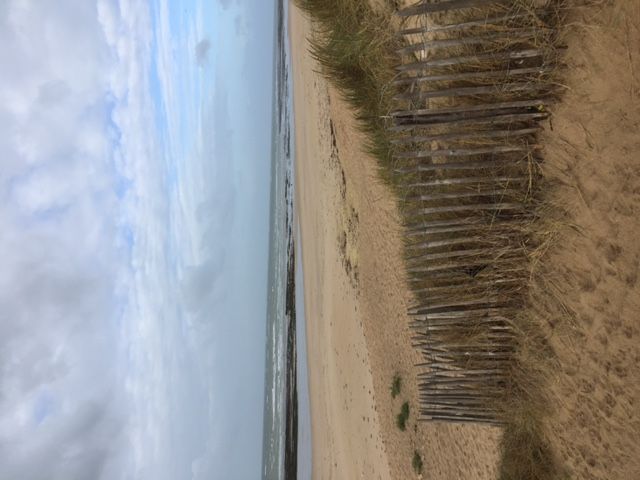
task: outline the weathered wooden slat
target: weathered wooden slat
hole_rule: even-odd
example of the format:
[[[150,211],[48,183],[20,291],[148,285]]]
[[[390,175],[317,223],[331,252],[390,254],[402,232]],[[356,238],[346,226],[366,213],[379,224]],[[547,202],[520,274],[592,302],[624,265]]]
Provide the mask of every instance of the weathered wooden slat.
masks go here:
[[[459,415],[461,418],[473,415],[479,418],[486,417],[484,418],[489,418],[497,412],[495,409],[482,409],[478,407],[460,407],[456,408],[452,407],[446,408],[442,407],[432,406],[430,411],[426,411],[430,415],[438,415],[442,417],[448,415]],[[423,411],[421,408],[421,415]]]
[[[457,417],[444,415],[438,416],[430,416],[422,414],[419,419],[421,421],[428,421],[434,423],[440,422],[453,423],[478,423],[488,425],[496,426],[496,427],[504,425],[504,422],[500,421],[495,417],[489,418],[482,417],[482,418],[469,415],[462,417]]]
[[[529,151],[540,147],[534,144],[531,145],[525,144],[511,146],[497,145],[487,147],[460,149],[438,149],[401,152],[394,154],[393,158],[400,159],[413,159],[420,158],[443,157],[459,157],[489,154],[497,154]]]
[[[481,393],[474,390],[480,390],[483,385],[479,382],[471,384],[465,384],[457,382],[443,385],[437,382],[432,382],[426,386],[421,383],[418,387],[420,397],[432,396],[436,399],[442,398],[442,399],[462,397],[462,398],[475,395],[482,399],[492,399],[501,393],[499,387],[489,388]]]
[[[453,298],[443,302],[431,302],[428,306],[424,305],[408,309],[409,314],[414,315],[428,313],[445,308],[467,306],[482,305],[494,307],[498,305],[502,305],[504,302],[504,298],[498,297],[483,297],[479,298],[475,298],[467,300],[453,299]]]
[[[431,367],[434,371],[434,375],[446,378],[454,378],[458,376],[479,376],[492,375],[508,377],[508,373],[500,368],[470,369],[465,369],[444,364],[433,362]]]
[[[458,119],[458,118],[439,120],[440,119],[418,120],[414,120],[410,123],[406,123],[389,128],[393,131],[403,131],[445,126],[451,127],[476,125],[474,126],[484,125],[488,126],[493,125],[526,123],[528,127],[535,122],[545,119],[550,115],[546,112],[538,112],[536,113],[528,113],[501,115],[497,115],[489,117],[482,117]]]
[[[439,238],[442,233],[463,233],[467,234],[500,235],[511,237],[515,237],[515,240],[522,238],[522,230],[514,226],[522,224],[521,218],[515,217],[505,218],[495,219],[495,227],[476,228],[477,224],[462,223],[456,226],[435,228],[422,230],[422,225],[417,223],[410,227],[414,237],[430,237],[435,236]],[[478,217],[471,217],[475,219]]]
[[[497,70],[481,71],[476,70],[467,72],[460,72],[435,75],[421,75],[401,78],[394,80],[393,84],[398,86],[403,85],[419,85],[424,83],[437,82],[454,82],[461,81],[482,80],[492,78],[507,78],[516,77],[522,75],[541,75],[548,73],[552,70],[552,66],[539,66],[541,67],[518,68]]]
[[[540,49],[522,49],[524,50],[502,52],[443,58],[439,59],[428,59],[411,63],[403,64],[396,67],[396,70],[403,72],[412,71],[419,71],[433,68],[442,67],[487,61],[498,61],[517,60],[540,57],[544,55],[544,51]]]
[[[420,326],[420,331],[432,335],[436,330],[444,333],[456,331],[461,333],[465,328],[476,329],[480,328],[484,329],[504,326],[504,318],[495,317],[490,321],[481,321],[483,318],[478,319],[463,317],[458,318],[456,323],[453,318],[435,318],[428,320],[423,320]],[[409,314],[417,317],[433,313],[441,313],[466,312],[469,308],[462,308],[459,305],[450,307],[440,307],[441,312],[431,311],[423,311],[426,309],[419,309],[417,312]],[[466,305],[462,305],[462,307],[474,306],[477,308],[506,308],[509,306],[497,301],[493,303],[478,303]]]
[[[459,351],[459,352],[447,350],[446,355],[450,357],[455,357],[486,358],[490,359],[495,358],[510,359],[514,351],[505,351],[501,352],[485,351],[480,352],[468,351]],[[424,365],[425,366],[430,365],[430,361],[429,363]]]
[[[517,13],[487,17],[478,18],[467,20],[463,22],[440,25],[432,25],[402,29],[397,34],[401,36],[429,33],[452,32],[466,30],[477,27],[484,27],[520,19],[529,18],[534,18],[538,19],[549,11],[544,9],[540,9],[524,13]],[[539,28],[545,28],[539,21],[537,23]]]
[[[408,310],[412,315],[429,308],[433,305],[441,305],[462,302],[476,302],[483,299],[507,301],[508,300],[514,303],[518,297],[512,294],[513,289],[493,289],[489,291],[476,290],[470,291],[463,291],[453,292],[449,291],[441,295],[427,296],[416,298]],[[500,322],[503,321],[502,317],[486,317],[477,320],[480,324]],[[449,320],[441,323],[451,324],[455,324],[454,320]]]
[[[480,344],[476,343],[459,344],[457,345],[447,341],[446,345],[440,342],[440,344],[417,342],[416,345],[420,345],[422,353],[427,353],[429,362],[423,366],[430,367],[433,362],[432,355],[435,354],[444,355],[451,352],[459,352],[461,353],[469,351],[484,352],[489,351],[502,353],[515,351],[514,345],[508,341],[502,342],[485,342]],[[428,332],[420,331],[415,334],[416,337],[432,340],[434,336]],[[474,379],[463,379],[470,382]],[[503,322],[506,321],[503,317]]]
[[[491,343],[487,342],[482,344],[486,349],[500,348],[504,348],[513,347],[514,344],[505,342],[504,343],[496,342]],[[460,377],[460,381],[471,382],[475,382],[479,381],[475,378],[467,377]],[[425,372],[420,372],[419,375],[422,378],[427,378],[434,372],[430,371]],[[460,344],[458,347],[463,349],[469,345],[464,345]],[[429,365],[430,367],[434,364],[430,361]],[[449,343],[448,342],[446,348],[450,348]],[[436,380],[439,382],[444,381],[441,379]],[[451,348],[455,347],[457,345],[451,345]]]
[[[407,54],[422,51],[427,51],[467,45],[490,44],[499,40],[506,40],[513,41],[513,39],[533,38],[540,32],[534,29],[516,29],[509,31],[504,31],[496,33],[448,39],[429,39],[398,49],[396,53],[403,54]]]
[[[443,392],[452,391],[468,392],[473,390],[476,387],[484,384],[476,378],[459,377],[458,378],[423,380],[422,378],[418,383],[419,390],[438,390]],[[487,382],[487,393],[497,392],[501,383],[498,379],[492,382]],[[432,363],[430,359],[429,361],[419,365],[421,367],[429,367]],[[513,354],[513,351],[509,352],[505,352],[505,354]]]
[[[407,246],[408,251],[414,251],[434,249],[445,247],[464,245],[471,243],[474,244],[493,244],[496,242],[496,238],[488,235],[474,235],[470,236],[461,236],[452,238],[448,238],[440,240],[434,240]]]
[[[467,421],[471,419],[490,421],[494,419],[497,412],[495,409],[486,409],[482,410],[477,408],[476,409],[470,408],[461,409],[447,408],[448,409],[440,408],[431,408],[429,409],[420,409],[421,416],[445,419],[445,418],[449,421],[454,418],[463,419]]]
[[[472,279],[478,277],[484,278],[486,274],[490,278],[511,278],[515,275],[519,275],[528,270],[524,267],[512,266],[504,262],[495,261],[491,264],[486,264],[486,269],[479,270],[477,273],[471,274],[461,269],[454,268],[450,271],[440,271],[434,270],[414,271],[408,273],[414,273],[410,277],[410,283],[423,283],[427,280],[434,285],[447,284],[456,279],[461,278],[467,278]],[[486,270],[491,267],[501,267],[500,273],[494,270],[496,269]],[[479,263],[480,266],[485,265],[484,263]],[[514,260],[509,259],[510,263]]]
[[[451,417],[441,416],[443,417],[429,417],[421,415],[418,420],[423,422],[428,421],[431,423],[447,423],[451,424],[456,423],[481,424],[499,427],[504,425],[504,423],[495,418],[491,419],[478,419],[470,417],[461,418]]]
[[[476,299],[485,296],[492,298],[500,298],[509,296],[514,299],[518,297],[511,294],[517,289],[510,288],[508,283],[501,288],[494,287],[492,283],[490,289],[477,288],[466,290],[464,288],[456,287],[447,289],[437,294],[421,296],[415,296],[415,300],[408,311],[413,312],[420,308],[428,307],[431,303],[442,302],[449,302],[452,298],[461,300],[472,299]],[[486,317],[477,320],[482,323],[503,321],[502,317]],[[447,320],[446,323],[456,323],[452,320]],[[522,278],[516,279],[520,282]]]
[[[418,328],[414,333],[422,336],[422,340],[419,342],[424,352],[433,352],[439,349],[457,349],[459,350],[471,348],[471,347],[486,350],[490,349],[492,350],[497,349],[500,351],[505,351],[514,349],[514,344],[510,342],[513,340],[513,336],[503,335],[494,338],[494,335],[489,332],[484,332],[483,338],[476,337],[471,340],[460,340],[465,336],[458,336],[455,341],[448,337],[444,343],[442,338]],[[508,317],[503,317],[505,324],[509,322]],[[508,311],[504,310],[510,314],[516,310]],[[468,317],[460,317],[465,320]],[[477,315],[481,315],[480,311]],[[425,322],[432,322],[430,320]]]
[[[465,407],[484,410],[491,410],[495,408],[495,406],[491,406],[496,395],[480,396],[482,395],[474,396],[464,393],[460,395],[447,394],[441,395],[432,395],[426,392],[419,392],[419,398],[424,399],[429,398],[433,403],[432,408],[443,409],[462,409]]]
[[[474,218],[461,218],[463,219],[447,220],[430,222],[418,223],[406,226],[408,232],[417,236],[431,235],[451,232],[462,231],[458,229],[464,229],[467,231],[476,229],[480,232],[489,232],[515,228],[520,221],[504,219],[491,222],[484,221]],[[457,229],[450,231],[447,229]]]
[[[411,267],[407,268],[408,273],[413,274],[432,274],[436,272],[455,270],[461,270],[472,269],[475,267],[482,267],[486,268],[490,266],[497,267],[509,262],[513,262],[513,259],[503,259],[481,258],[474,258],[459,262],[451,262],[440,264],[435,264],[418,267]]]
[[[520,282],[522,280],[516,277],[517,278],[511,278],[483,280],[478,280],[471,278],[467,278],[465,282],[458,282],[450,285],[438,286],[432,286],[417,290],[412,291],[417,295],[424,293],[435,295],[445,291],[457,291],[458,293],[462,290],[472,287],[477,289],[491,287],[495,285],[499,288],[502,286]]]
[[[475,96],[482,95],[491,95],[522,92],[533,92],[540,93],[540,91],[550,90],[555,87],[551,83],[533,82],[519,82],[507,83],[503,82],[495,85],[467,87],[451,88],[428,90],[416,90],[415,92],[403,93],[395,95],[393,100],[409,101],[418,102],[434,98],[453,97]]]
[[[423,320],[419,318],[415,318],[410,322],[412,327],[415,328],[424,329],[425,325],[427,324],[431,326],[446,326],[450,328],[473,327],[473,328],[489,326],[490,325],[504,325],[505,321],[504,317],[494,317],[477,317],[467,318],[445,319],[435,319]],[[442,297],[434,300],[435,301],[443,301]],[[419,313],[411,314],[418,317]],[[419,307],[412,307],[415,308],[419,310]]]
[[[465,404],[469,405],[473,404],[478,405],[486,405],[495,399],[495,395],[484,395],[474,394],[470,392],[460,391],[440,392],[437,390],[428,390],[430,391],[420,390],[418,398],[427,399],[427,398],[440,405],[444,405]]]
[[[474,414],[487,415],[495,414],[496,409],[485,402],[479,404],[473,405],[453,404],[437,402],[436,403],[425,408],[429,408],[431,412],[437,412],[440,414],[450,413],[448,414],[465,414],[473,412]]]
[[[500,102],[484,103],[476,105],[464,105],[456,107],[415,109],[403,111],[396,111],[391,113],[390,116],[400,118],[404,117],[433,116],[437,117],[450,114],[457,113],[463,114],[475,112],[486,112],[498,110],[528,108],[532,108],[539,109],[551,103],[551,99],[547,97],[536,99],[532,99],[504,102]]]
[[[472,191],[467,191],[452,193],[442,193],[424,194],[409,198],[405,200],[405,203],[420,202],[430,202],[446,200],[455,200],[467,198],[486,197],[492,197],[501,196],[505,197],[514,196],[524,196],[527,194],[521,190],[517,189],[502,188],[500,189],[495,189],[483,190],[479,189]],[[451,233],[449,230],[445,233]],[[411,212],[411,209],[407,211]]]
[[[500,169],[502,174],[506,168],[522,167],[523,159],[516,160],[506,157],[502,158],[493,158],[489,160],[477,162],[456,162],[440,163],[419,165],[412,167],[408,167],[397,169],[394,172],[398,174],[413,174],[427,172],[442,172],[472,170],[493,169]],[[461,194],[458,198],[464,198]],[[486,195],[475,195],[478,196],[488,196]]]
[[[438,142],[469,141],[476,141],[496,138],[505,140],[534,135],[540,130],[541,126],[533,126],[535,127],[513,130],[477,131],[458,133],[437,134],[425,136],[411,136],[398,139],[394,139],[390,142],[395,145],[424,143],[438,141]]]
[[[448,11],[452,10],[472,8],[482,6],[510,3],[513,0],[443,0],[436,3],[422,3],[404,8],[398,11],[398,15],[402,17],[416,16],[416,15]]]
[[[451,162],[428,163],[420,164],[414,166],[395,169],[393,172],[399,175],[405,175],[430,172],[443,173],[447,173],[451,171],[472,170],[476,171],[490,169],[499,169],[501,173],[506,173],[504,169],[515,168],[522,170],[523,166],[526,167],[525,161],[527,156],[516,158],[512,156],[507,156],[504,151],[499,154],[495,152],[488,160],[473,161]],[[468,194],[461,193],[458,195],[452,195],[451,199],[456,199],[469,198]],[[474,195],[478,197],[491,196],[485,192]],[[414,213],[415,209],[409,209],[406,213]],[[423,202],[427,198],[423,195]]]
[[[420,370],[419,386],[425,389],[436,388],[443,390],[448,389],[470,389],[479,384],[478,378],[462,377],[453,377],[447,378],[435,377],[431,378],[429,375],[434,372],[431,369],[432,364],[437,361],[438,355],[447,355],[455,362],[461,362],[460,358],[448,355],[449,352],[447,348],[443,346],[444,352],[434,348],[420,347],[419,345],[420,352],[427,361],[419,365],[422,368],[428,370]],[[505,347],[500,348],[500,344],[492,345],[489,348],[497,350],[501,354],[508,358],[516,351],[512,348],[508,349]],[[500,379],[495,379],[496,380],[487,386],[489,387],[502,384]],[[433,336],[433,334],[427,332],[428,335]]]
[[[460,395],[478,394],[485,398],[490,398],[500,393],[500,382],[497,381],[486,384],[476,379],[456,378],[450,379],[446,382],[441,379],[430,381],[421,380],[418,385],[420,394],[426,394],[435,393],[445,395],[449,394]],[[474,391],[479,388],[486,385],[486,391],[479,393]]]
[[[423,215],[427,215],[459,212],[476,211],[496,211],[519,210],[525,208],[526,204],[519,202],[498,202],[496,203],[486,203],[462,205],[451,205],[436,207],[429,207],[418,209],[416,214]]]
[[[407,268],[408,273],[413,274],[417,274],[421,273],[426,274],[432,274],[436,272],[444,272],[466,270],[472,270],[477,267],[482,268],[486,268],[490,266],[496,267],[505,264],[506,260],[496,260],[489,258],[474,258],[470,259],[465,259],[465,261],[443,263],[417,267],[411,267]],[[513,259],[508,259],[507,262],[513,262]],[[468,275],[473,276],[470,272]]]
[[[426,188],[444,186],[457,186],[464,185],[487,184],[511,184],[519,182],[528,182],[531,178],[528,176],[494,176],[490,177],[476,176],[471,177],[449,178],[428,180],[415,183],[407,184],[406,188]]]
[[[465,249],[434,253],[430,253],[411,258],[407,260],[407,264],[411,267],[420,262],[431,262],[435,260],[453,259],[455,258],[472,257],[484,255],[483,259],[491,258],[492,253],[497,252],[493,246],[480,249]],[[512,246],[511,249],[517,248]],[[510,250],[505,247],[505,250]]]

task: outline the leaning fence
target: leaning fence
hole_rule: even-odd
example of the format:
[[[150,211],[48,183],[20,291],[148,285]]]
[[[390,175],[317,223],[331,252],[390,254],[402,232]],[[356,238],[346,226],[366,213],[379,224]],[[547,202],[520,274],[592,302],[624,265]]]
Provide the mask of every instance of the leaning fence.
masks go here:
[[[561,0],[443,0],[418,3],[397,12],[402,19],[400,34],[406,42],[398,52],[400,58],[391,124],[394,169],[403,199],[406,234],[405,251],[409,281],[415,301],[410,310],[415,345],[424,357],[419,379],[421,419],[501,424],[499,402],[508,390],[516,343],[514,319],[525,306],[532,242],[532,227],[536,221],[541,161],[540,130],[558,90],[553,76],[558,64],[556,25],[563,6]]]

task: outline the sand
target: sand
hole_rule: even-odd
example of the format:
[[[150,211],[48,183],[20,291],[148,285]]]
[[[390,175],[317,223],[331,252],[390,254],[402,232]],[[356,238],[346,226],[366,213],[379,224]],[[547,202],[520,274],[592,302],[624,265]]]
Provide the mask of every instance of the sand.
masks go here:
[[[416,423],[416,354],[411,347],[406,312],[409,299],[402,272],[399,218],[391,192],[378,181],[375,161],[362,152],[363,140],[348,109],[337,93],[318,72],[319,68],[308,52],[309,23],[292,4],[290,18],[296,124],[296,184],[302,236],[313,447],[313,479],[417,479],[410,462],[416,450],[424,460],[424,479],[493,479],[497,477],[499,430],[491,427]],[[606,0],[598,10],[588,10],[589,17],[576,16],[568,38],[568,93],[556,108],[545,139],[549,176],[562,182],[554,192],[555,201],[569,208],[568,225],[560,229],[560,241],[548,254],[549,272],[575,319],[546,325],[551,344],[558,352],[558,367],[549,384],[554,409],[547,423],[551,443],[575,479],[640,479],[640,428],[638,410],[640,378],[640,349],[639,345],[640,289],[637,284],[640,259],[640,160],[640,102],[640,4],[635,0]],[[394,421],[403,401],[410,403],[411,413],[407,431],[400,431]],[[395,400],[389,392],[394,374],[402,375],[402,393]]]
[[[555,110],[543,144],[550,178],[562,182],[555,193],[555,201],[569,209],[568,226],[562,229],[558,243],[549,253],[547,264],[553,266],[547,276],[559,287],[563,302],[575,316],[574,321],[548,325],[551,343],[558,355],[558,367],[551,386],[553,414],[548,421],[551,441],[558,455],[567,465],[572,479],[640,479],[640,288],[638,281],[640,254],[640,3],[636,0],[617,0],[604,3],[602,7],[584,10],[572,20],[568,38],[566,83],[569,90]]]
[[[307,56],[305,41],[308,26],[292,8],[291,33],[293,50],[296,128],[296,162],[297,202],[300,221],[305,289],[305,305],[313,450],[313,478],[356,478],[391,479],[377,418],[372,374],[358,306],[357,291],[342,264],[337,239],[342,205],[339,183],[333,163],[330,129],[330,106],[326,83],[313,72],[316,66]]]
[[[418,358],[411,347],[407,316],[408,290],[403,280],[400,254],[399,217],[390,191],[378,181],[375,161],[362,152],[363,139],[357,130],[351,113],[339,96],[317,72],[319,67],[308,53],[309,22],[292,5],[291,12],[291,33],[296,125],[296,185],[301,229],[311,406],[314,479],[403,479],[418,478],[410,465],[415,451],[419,451],[424,461],[425,478],[444,479],[465,478],[490,479],[496,476],[498,430],[489,427],[416,424],[416,378],[413,365]],[[409,401],[411,410],[408,430],[402,433],[394,423],[403,401]],[[401,394],[393,400],[390,389],[394,373],[402,375],[403,385]]]

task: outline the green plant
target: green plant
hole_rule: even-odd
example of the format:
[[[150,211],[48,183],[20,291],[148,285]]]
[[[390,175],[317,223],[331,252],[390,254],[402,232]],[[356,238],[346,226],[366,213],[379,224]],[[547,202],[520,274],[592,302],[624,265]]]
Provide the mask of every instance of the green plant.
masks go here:
[[[395,51],[401,45],[391,22],[392,8],[372,8],[368,0],[297,0],[297,5],[310,16],[314,23],[315,32],[311,40],[311,52],[321,65],[323,74],[331,81],[354,110],[361,129],[366,135],[366,150],[378,159],[381,169],[380,174],[384,179],[391,180],[391,147],[386,118],[391,110],[393,95],[391,84],[395,74],[394,67],[397,61]]]
[[[401,390],[401,384],[402,380],[400,376],[397,374],[395,374],[392,382],[391,391],[392,398],[396,397],[400,394]]]
[[[412,461],[412,466],[414,470],[417,474],[421,474],[423,469],[423,461],[421,456],[418,451],[414,451],[414,453]]]
[[[400,412],[396,417],[396,424],[401,431],[405,431],[410,412],[409,406],[409,402],[404,402],[401,408]]]

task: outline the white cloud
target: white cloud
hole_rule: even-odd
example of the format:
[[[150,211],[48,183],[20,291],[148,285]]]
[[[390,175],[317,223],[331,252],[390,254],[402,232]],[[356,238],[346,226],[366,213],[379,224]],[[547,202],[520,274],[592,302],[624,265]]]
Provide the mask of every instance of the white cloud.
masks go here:
[[[266,268],[267,196],[255,192],[259,181],[263,192],[268,189],[268,153],[260,164],[253,153],[268,150],[267,144],[239,139],[233,126],[240,124],[237,104],[242,103],[256,122],[254,90],[238,99],[218,63],[219,50],[201,48],[209,60],[201,67],[193,60],[199,40],[218,37],[207,26],[204,2],[197,2],[195,17],[178,22],[169,0],[157,0],[155,8],[136,0],[62,0],[51,2],[0,0],[0,200],[0,439],[0,478],[28,480],[61,479],[137,479],[170,480],[232,471],[259,472],[263,327]],[[246,451],[224,445],[230,436],[252,451],[250,465]],[[242,409],[241,418],[229,419],[225,412],[235,405]],[[231,58],[233,72],[242,61]],[[247,289],[256,292],[247,303]],[[246,149],[239,159],[238,144]]]
[[[117,206],[108,135],[109,123],[108,78],[113,64],[93,4],[82,0],[68,0],[57,2],[3,2],[0,14],[0,62],[4,68],[0,80],[0,197],[0,249],[3,253],[0,274],[0,444],[12,446],[0,449],[0,478],[19,478],[23,480],[85,478],[120,478],[126,460],[116,445],[126,446],[126,437],[121,436],[127,424],[125,399],[118,385],[119,365],[117,280],[121,269],[115,245]]]

